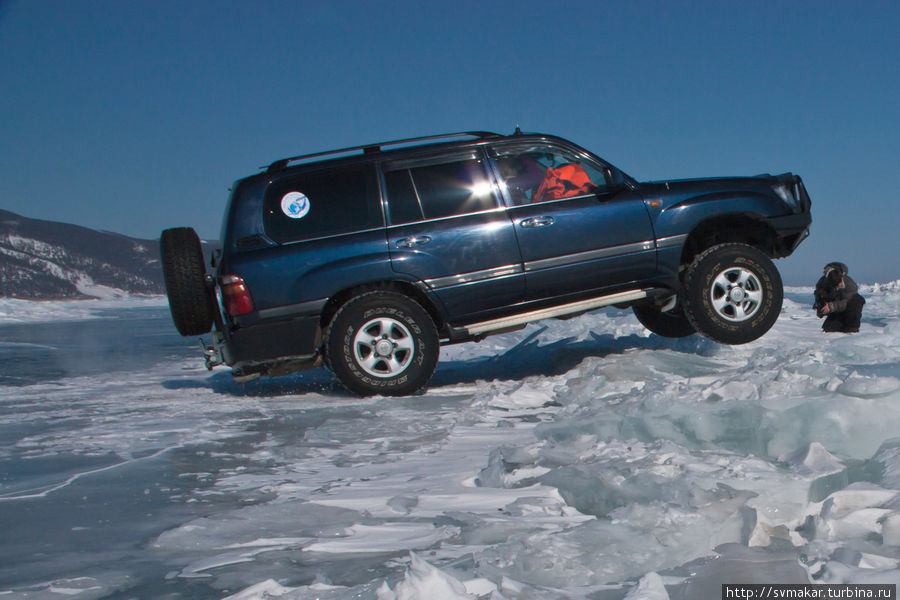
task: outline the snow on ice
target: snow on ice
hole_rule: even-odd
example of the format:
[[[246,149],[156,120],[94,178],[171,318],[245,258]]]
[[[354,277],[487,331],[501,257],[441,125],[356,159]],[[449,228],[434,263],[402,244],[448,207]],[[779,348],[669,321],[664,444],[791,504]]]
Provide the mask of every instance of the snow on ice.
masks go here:
[[[766,337],[741,347],[722,346],[698,337],[669,341],[647,333],[629,312],[610,309],[567,321],[549,321],[474,344],[446,347],[430,388],[420,396],[399,399],[350,397],[322,370],[238,386],[223,372],[208,374],[197,359],[167,349],[144,369],[126,374],[78,376],[1,389],[0,431],[16,431],[0,441],[0,459],[19,466],[65,458],[76,465],[38,476],[0,479],[0,510],[91,495],[85,488],[116,472],[157,501],[146,533],[127,549],[50,555],[66,568],[24,566],[29,578],[13,580],[0,570],[0,598],[99,598],[111,596],[296,600],[366,598],[374,600],[543,599],[653,600],[719,597],[721,583],[900,583],[900,282],[861,287],[867,302],[859,335],[824,334],[811,308],[811,288],[788,288],[782,317]],[[0,300],[0,323],[80,320],[130,310],[129,300],[27,304]],[[89,535],[94,526],[72,521],[73,534]]]
[[[56,300],[38,301],[7,298],[0,298],[0,325],[8,324],[65,321],[77,321],[103,318],[105,311],[130,307],[169,307],[166,298],[161,296],[129,296],[121,290],[94,285],[78,289],[82,292],[101,300]]]

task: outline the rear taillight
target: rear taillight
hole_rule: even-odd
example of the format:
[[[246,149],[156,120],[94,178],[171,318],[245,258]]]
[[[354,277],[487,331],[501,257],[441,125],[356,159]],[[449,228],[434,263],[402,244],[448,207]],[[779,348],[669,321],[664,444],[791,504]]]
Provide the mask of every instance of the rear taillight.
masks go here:
[[[221,277],[221,290],[226,312],[231,316],[237,316],[247,314],[254,311],[254,305],[248,289],[242,278],[236,275],[230,274]]]

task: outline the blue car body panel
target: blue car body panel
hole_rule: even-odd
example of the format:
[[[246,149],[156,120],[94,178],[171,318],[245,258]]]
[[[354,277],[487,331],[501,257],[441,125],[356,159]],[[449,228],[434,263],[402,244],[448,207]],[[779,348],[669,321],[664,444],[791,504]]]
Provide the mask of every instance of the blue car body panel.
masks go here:
[[[391,227],[388,232],[392,268],[396,273],[420,282],[427,291],[438,299],[450,319],[457,322],[487,317],[504,312],[509,306],[523,302],[525,294],[525,283],[521,257],[515,231],[505,209],[491,211]]]
[[[640,195],[631,192],[616,194],[594,194],[514,207],[509,210],[515,224],[523,258],[529,300],[538,300],[594,291],[652,277],[656,271],[656,254],[649,216]]]
[[[387,242],[383,228],[369,231],[287,244],[234,254],[227,265],[228,272],[241,276],[250,290],[257,310],[262,312],[276,308],[320,299],[327,300],[338,290],[362,282],[389,279],[393,276],[390,266]]]
[[[416,297],[435,317],[443,338],[458,341],[451,335],[454,327],[547,306],[624,290],[659,287],[677,292],[680,285],[679,272],[696,232],[721,219],[740,219],[771,231],[779,245],[772,256],[787,255],[806,236],[810,222],[808,197],[799,178],[793,175],[665,181],[639,183],[609,163],[564,139],[538,134],[507,136],[481,134],[478,140],[385,151],[362,146],[363,154],[289,167],[291,159],[275,162],[267,171],[235,182],[228,205],[222,231],[223,252],[215,268],[218,277],[231,273],[243,279],[253,300],[254,312],[239,316],[220,315],[226,363],[243,365],[316,354],[321,345],[323,330],[338,301],[365,290],[396,284],[416,290]],[[321,168],[334,168],[369,164],[378,181],[377,202],[384,217],[384,225],[342,234],[277,244],[267,233],[263,214],[267,189],[282,178]],[[383,166],[392,161],[436,157],[444,150],[458,153],[461,147],[480,158],[498,203],[495,209],[391,226]],[[490,157],[492,149],[516,147],[524,144],[563,148],[606,172],[610,187],[574,197],[515,206],[503,192],[502,174]],[[796,205],[790,205],[775,190],[792,188]]]

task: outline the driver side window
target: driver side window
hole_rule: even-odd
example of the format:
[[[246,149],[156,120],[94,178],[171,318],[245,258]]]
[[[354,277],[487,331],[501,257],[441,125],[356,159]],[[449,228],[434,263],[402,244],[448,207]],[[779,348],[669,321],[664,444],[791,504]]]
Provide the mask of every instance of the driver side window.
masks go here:
[[[510,199],[514,205],[518,205],[549,201],[586,195],[606,187],[609,183],[604,172],[596,165],[577,156],[567,150],[540,145],[496,149],[494,158]]]

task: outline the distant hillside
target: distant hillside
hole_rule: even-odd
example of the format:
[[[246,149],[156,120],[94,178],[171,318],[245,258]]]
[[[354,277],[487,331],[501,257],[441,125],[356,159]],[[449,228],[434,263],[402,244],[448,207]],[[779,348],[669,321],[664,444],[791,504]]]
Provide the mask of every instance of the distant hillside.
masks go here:
[[[164,287],[159,255],[159,240],[143,240],[68,224],[26,218],[0,209],[0,296],[34,299],[109,297],[133,294],[164,294]]]

